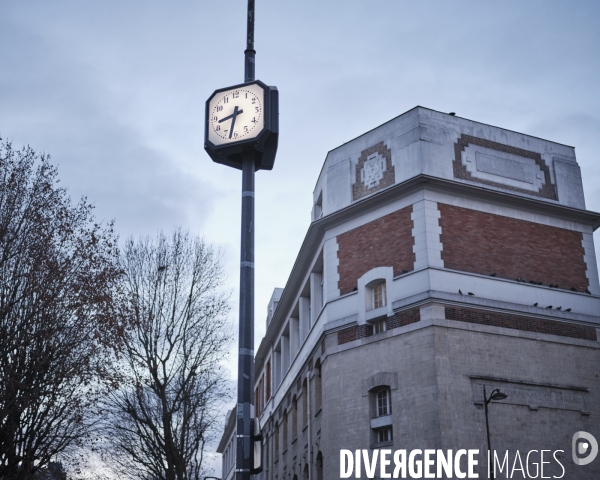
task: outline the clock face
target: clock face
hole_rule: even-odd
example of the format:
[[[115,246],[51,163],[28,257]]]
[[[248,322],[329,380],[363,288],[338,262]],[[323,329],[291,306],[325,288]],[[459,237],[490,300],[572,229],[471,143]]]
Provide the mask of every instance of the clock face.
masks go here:
[[[208,125],[209,140],[215,145],[222,145],[239,141],[251,139],[260,134],[264,127],[264,91],[258,84],[250,84],[218,93],[210,100],[208,112]]]

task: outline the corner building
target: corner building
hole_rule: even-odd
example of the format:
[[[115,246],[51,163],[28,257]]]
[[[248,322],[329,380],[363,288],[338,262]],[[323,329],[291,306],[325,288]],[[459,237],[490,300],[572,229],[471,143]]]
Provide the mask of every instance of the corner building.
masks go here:
[[[564,451],[555,455],[565,469],[564,479],[600,479],[600,458],[586,466],[576,466],[570,456],[573,433],[583,430],[600,439],[600,287],[592,234],[600,224],[600,214],[586,210],[575,148],[418,107],[328,153],[314,192],[313,219],[285,289],[276,289],[270,302],[266,333],[256,353],[255,411],[264,431],[265,467],[260,480],[340,479],[340,449],[453,449],[479,449],[477,473],[487,479],[486,432],[482,390],[499,389],[509,397],[489,404],[491,447],[503,456],[506,450],[512,468],[517,449],[525,469],[527,452],[537,450],[528,458],[531,477],[540,466],[539,450]],[[561,466],[546,452],[543,476],[561,476]],[[234,424],[231,420],[218,449],[223,452],[234,436]],[[231,461],[223,472],[224,480],[234,474]],[[512,478],[524,478],[519,469]],[[500,472],[495,478],[511,478]]]

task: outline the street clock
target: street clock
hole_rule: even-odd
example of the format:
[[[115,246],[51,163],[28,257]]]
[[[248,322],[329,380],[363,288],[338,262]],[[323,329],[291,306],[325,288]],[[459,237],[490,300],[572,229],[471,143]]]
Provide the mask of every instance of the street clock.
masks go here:
[[[209,98],[206,103],[205,124],[205,149],[214,162],[241,169],[243,156],[250,154],[254,157],[255,169],[272,170],[278,142],[278,91],[276,87],[267,86],[262,81],[254,81],[216,90]]]

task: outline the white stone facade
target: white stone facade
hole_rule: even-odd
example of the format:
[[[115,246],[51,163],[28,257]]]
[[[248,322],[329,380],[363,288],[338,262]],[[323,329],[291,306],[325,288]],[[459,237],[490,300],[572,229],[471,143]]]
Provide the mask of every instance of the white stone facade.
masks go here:
[[[592,234],[600,224],[600,214],[585,210],[581,178],[573,148],[418,107],[330,152],[314,192],[313,223],[256,355],[257,412],[265,435],[265,470],[257,477],[262,480],[339,479],[339,449],[485,448],[485,424],[479,391],[482,385],[510,392],[506,403],[490,405],[490,421],[494,426],[494,448],[507,450],[541,448],[566,450],[570,435],[581,429],[600,436],[600,321],[600,287]],[[531,228],[553,227],[581,239],[578,245],[567,245],[582,268],[574,273],[585,280],[589,293],[561,288],[452,267],[446,259],[462,239],[444,237],[441,211],[449,206],[478,214],[521,221]],[[388,223],[373,233],[372,243],[363,235],[359,255],[347,254],[348,236],[404,209],[409,209],[410,233],[396,249],[412,256],[409,267],[394,266],[394,249],[378,241],[391,237]],[[364,175],[363,196],[353,200],[357,161],[361,153],[381,141],[391,152],[395,183],[370,194],[368,187],[377,188],[375,169]],[[373,413],[373,392],[390,387],[392,406],[390,419],[378,420]],[[576,470],[567,453],[563,458],[570,479],[594,480],[599,470]],[[373,309],[373,288],[384,282],[385,304]],[[394,440],[385,445],[377,443],[377,430],[392,427]],[[345,276],[351,275],[356,288],[349,290]],[[379,258],[391,258],[388,263],[377,264]],[[564,245],[557,240],[556,256]]]

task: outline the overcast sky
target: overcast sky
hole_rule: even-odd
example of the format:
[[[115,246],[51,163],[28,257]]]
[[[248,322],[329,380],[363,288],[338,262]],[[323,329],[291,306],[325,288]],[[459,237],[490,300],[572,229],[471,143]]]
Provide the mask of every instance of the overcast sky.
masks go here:
[[[284,286],[309,224],[313,189],[327,151],[418,105],[573,146],[583,174],[587,209],[600,211],[600,1],[488,1],[310,0],[296,1],[256,0],[256,77],[280,89],[280,142],[274,170],[256,174],[256,348],[265,331],[266,305],[275,286]],[[183,226],[221,248],[232,294],[233,312],[237,312],[241,172],[213,163],[203,149],[204,102],[215,88],[243,82],[246,0],[192,1],[0,1],[0,137],[51,154],[63,184],[75,199],[85,194],[102,220],[114,219],[122,237],[144,235]],[[600,231],[595,236],[596,250],[600,256]]]

